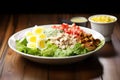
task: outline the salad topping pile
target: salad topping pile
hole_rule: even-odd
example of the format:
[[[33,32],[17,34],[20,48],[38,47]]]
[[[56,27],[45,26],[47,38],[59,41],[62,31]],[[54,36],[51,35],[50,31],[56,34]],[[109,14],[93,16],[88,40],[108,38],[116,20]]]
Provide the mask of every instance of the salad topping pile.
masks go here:
[[[25,34],[24,38],[20,39],[21,40],[16,40],[16,49],[27,54],[35,55],[39,56],[54,57],[62,57],[78,55],[87,53],[88,52],[95,50],[100,44],[101,43],[100,39],[96,39],[90,34],[82,30],[80,27],[73,23],[72,25],[68,25],[67,23],[63,23],[60,25],[54,25],[49,28],[47,28],[40,26],[35,25],[32,29],[31,31],[25,32]]]

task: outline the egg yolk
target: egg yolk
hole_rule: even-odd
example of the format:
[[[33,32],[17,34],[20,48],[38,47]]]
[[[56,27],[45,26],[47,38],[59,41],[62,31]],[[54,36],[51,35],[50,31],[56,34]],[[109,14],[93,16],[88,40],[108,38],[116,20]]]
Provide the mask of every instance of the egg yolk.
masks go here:
[[[27,32],[25,33],[26,37],[33,35],[33,33],[31,32]]]
[[[42,33],[42,34],[39,35],[39,36],[41,39],[45,39],[46,37],[46,35]]]
[[[43,49],[46,47],[45,44],[45,40],[39,40],[38,44],[38,48]]]
[[[36,35],[38,35],[44,32],[42,31],[45,30],[41,27],[36,27],[36,25],[33,29],[33,33]]]
[[[29,42],[36,42],[37,38],[35,35],[32,35],[28,37],[27,40]]]

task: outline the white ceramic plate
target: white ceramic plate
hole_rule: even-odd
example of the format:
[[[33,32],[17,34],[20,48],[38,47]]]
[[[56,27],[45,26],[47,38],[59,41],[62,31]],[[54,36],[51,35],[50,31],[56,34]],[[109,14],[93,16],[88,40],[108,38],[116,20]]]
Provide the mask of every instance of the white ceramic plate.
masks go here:
[[[104,39],[103,35],[96,31],[88,28],[82,27],[80,28],[83,29],[85,32],[90,33],[92,34],[94,38],[98,38],[98,39],[102,40],[102,44],[96,49],[93,51],[89,52],[85,54],[72,56],[66,57],[49,57],[37,56],[23,53],[17,50],[16,51],[16,46],[14,45],[16,45],[15,41],[22,38],[23,37],[25,32],[31,30],[32,28],[33,27],[29,28],[28,28],[15,33],[16,34],[14,34],[9,38],[8,43],[9,47],[18,54],[19,54],[28,59],[36,62],[48,64],[65,64],[63,63],[67,64],[65,63],[71,63],[80,61],[86,58],[100,49],[104,46],[105,42],[105,37]],[[41,25],[47,28],[51,26],[52,25],[60,25],[58,24],[52,24],[48,25]]]

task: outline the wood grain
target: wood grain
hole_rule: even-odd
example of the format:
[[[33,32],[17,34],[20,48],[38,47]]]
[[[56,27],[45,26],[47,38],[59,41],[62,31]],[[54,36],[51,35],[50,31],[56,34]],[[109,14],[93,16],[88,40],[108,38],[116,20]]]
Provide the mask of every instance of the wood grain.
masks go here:
[[[6,44],[7,40],[9,36],[8,37],[10,30],[9,30],[11,27],[11,23],[13,22],[9,22],[10,20],[10,16],[9,15],[7,16],[2,15],[1,17],[0,15],[0,60],[2,55],[2,54]],[[6,29],[9,28],[8,30]],[[8,28],[8,26],[9,26],[9,27]],[[6,36],[6,37],[5,38],[5,36]],[[4,42],[4,43],[3,44],[3,42]]]
[[[120,68],[119,70],[120,62],[120,34],[120,21],[118,18],[118,20],[114,29],[114,31],[112,35],[112,40],[109,42],[105,43],[105,46],[100,50],[93,55],[82,61],[70,64],[58,65],[50,65],[37,63],[24,58],[24,57],[18,54],[8,47],[8,46],[7,42],[10,36],[16,32],[29,27],[33,27],[35,25],[57,24],[59,24],[60,23],[59,19],[69,19],[75,16],[85,16],[87,19],[91,14],[82,14],[76,13],[78,14],[25,14],[5,15],[0,15],[0,80],[120,80]],[[120,14],[114,14],[115,16],[120,17]],[[90,25],[88,22],[88,26],[90,29]]]

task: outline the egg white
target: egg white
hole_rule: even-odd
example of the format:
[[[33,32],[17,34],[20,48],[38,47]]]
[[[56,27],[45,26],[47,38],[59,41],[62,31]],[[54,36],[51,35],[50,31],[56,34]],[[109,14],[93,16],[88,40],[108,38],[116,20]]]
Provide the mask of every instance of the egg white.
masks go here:
[[[32,48],[33,49],[37,48],[36,45],[36,43],[30,42],[28,42],[27,45],[28,48]]]
[[[32,33],[35,35],[39,35],[44,32],[44,28],[40,26],[37,26],[33,27]]]
[[[46,42],[45,44],[46,40],[44,39],[40,39],[38,40],[37,40],[36,44],[37,48],[39,48],[41,50],[46,48]]]
[[[43,39],[45,39],[46,41],[47,37],[46,34],[42,33],[39,35],[38,34],[38,38]]]
[[[27,41],[32,43],[36,43],[37,39],[37,36],[35,35],[31,35],[27,37]]]
[[[26,31],[28,32],[25,32],[25,36],[28,37],[34,34],[30,31]]]

